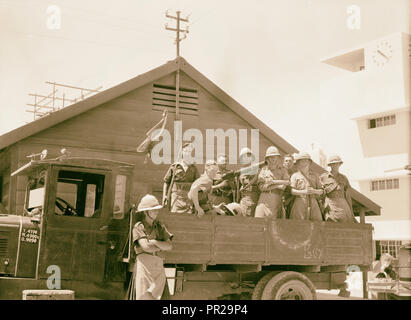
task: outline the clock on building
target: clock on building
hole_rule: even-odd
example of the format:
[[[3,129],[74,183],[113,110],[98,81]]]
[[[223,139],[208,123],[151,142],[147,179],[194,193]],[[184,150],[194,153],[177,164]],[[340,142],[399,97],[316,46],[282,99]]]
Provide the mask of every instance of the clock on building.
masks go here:
[[[372,58],[374,63],[378,66],[382,66],[389,62],[391,60],[393,52],[392,47],[389,41],[381,41],[372,52]]]

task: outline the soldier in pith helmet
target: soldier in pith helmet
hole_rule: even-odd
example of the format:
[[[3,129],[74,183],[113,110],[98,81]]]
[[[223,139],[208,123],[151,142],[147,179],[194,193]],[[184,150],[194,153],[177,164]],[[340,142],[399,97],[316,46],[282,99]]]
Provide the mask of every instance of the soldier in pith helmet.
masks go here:
[[[340,156],[336,155],[331,155],[328,160],[328,165],[331,169],[331,171],[323,174],[319,177],[324,189],[326,197],[325,200],[325,206],[329,208],[326,219],[330,221],[341,222],[358,222],[354,217],[352,206],[351,198],[349,194],[351,187],[347,177],[339,172],[339,168],[343,163]]]
[[[192,149],[192,144],[186,143],[182,146],[181,159],[170,166],[164,178],[163,195],[163,205],[167,205],[171,213],[191,213],[191,202],[188,198],[188,192],[190,189],[193,182],[201,176],[195,164],[190,161]]]

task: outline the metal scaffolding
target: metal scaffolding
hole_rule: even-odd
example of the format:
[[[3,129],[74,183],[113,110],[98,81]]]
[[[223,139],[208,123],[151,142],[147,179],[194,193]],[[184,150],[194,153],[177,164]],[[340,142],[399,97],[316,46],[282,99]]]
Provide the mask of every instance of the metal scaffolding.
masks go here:
[[[67,106],[82,100],[91,95],[100,92],[101,86],[95,89],[90,89],[68,85],[48,81],[44,83],[52,86],[52,92],[47,95],[42,95],[35,93],[31,93],[28,95],[34,97],[34,102],[26,104],[34,109],[30,110],[26,110],[26,112],[33,113],[33,120],[36,120],[51,113],[61,109]]]

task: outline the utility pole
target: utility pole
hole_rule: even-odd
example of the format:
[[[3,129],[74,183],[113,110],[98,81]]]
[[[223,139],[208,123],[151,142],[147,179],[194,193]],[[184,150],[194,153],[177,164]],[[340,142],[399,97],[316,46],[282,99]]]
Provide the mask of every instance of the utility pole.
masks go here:
[[[187,33],[189,33],[188,27],[187,25],[185,30],[180,29],[180,21],[188,23],[189,22],[188,17],[184,18],[180,18],[180,11],[176,11],[176,16],[169,15],[167,10],[165,14],[167,18],[175,19],[177,24],[176,28],[172,28],[168,27],[168,23],[166,23],[165,28],[167,30],[176,32],[176,39],[175,39],[177,58],[181,57],[180,56],[180,42],[186,38],[187,37]],[[179,67],[176,72],[176,113],[175,120],[179,120],[180,118],[179,102],[180,98],[179,94],[180,88],[180,72]],[[184,33],[184,37],[180,37],[180,32]]]
[[[167,30],[176,32],[176,37],[175,42],[177,49],[177,57],[181,56],[180,55],[180,42],[186,38],[187,37],[187,33],[189,33],[188,27],[187,25],[185,30],[181,29],[180,28],[180,21],[188,23],[189,22],[188,17],[184,18],[180,17],[180,11],[176,11],[176,16],[169,15],[167,10],[165,14],[167,18],[173,19],[176,20],[177,25],[176,28],[172,28],[168,27],[168,23],[166,23],[165,28]],[[184,33],[184,37],[180,37],[180,32]]]

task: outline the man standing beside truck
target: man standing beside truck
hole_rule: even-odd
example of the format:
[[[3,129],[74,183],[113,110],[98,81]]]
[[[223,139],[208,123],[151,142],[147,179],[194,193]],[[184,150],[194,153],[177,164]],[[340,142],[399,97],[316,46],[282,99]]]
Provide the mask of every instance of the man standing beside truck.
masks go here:
[[[154,196],[150,195],[146,195],[141,200],[138,206],[137,218],[137,222],[134,226],[132,232],[132,240],[136,256],[132,280],[130,285],[129,298],[134,300],[159,300],[163,293],[166,282],[166,278],[163,259],[156,254],[160,251],[167,251],[172,249],[170,239],[165,239],[161,236],[156,223],[156,219],[159,211],[162,207]]]
[[[171,213],[189,213],[191,209],[191,202],[188,198],[188,192],[193,182],[200,176],[196,165],[190,161],[192,149],[192,145],[189,143],[185,143],[182,148],[180,160],[170,166],[164,178],[163,193],[163,206],[168,205],[168,208]]]

